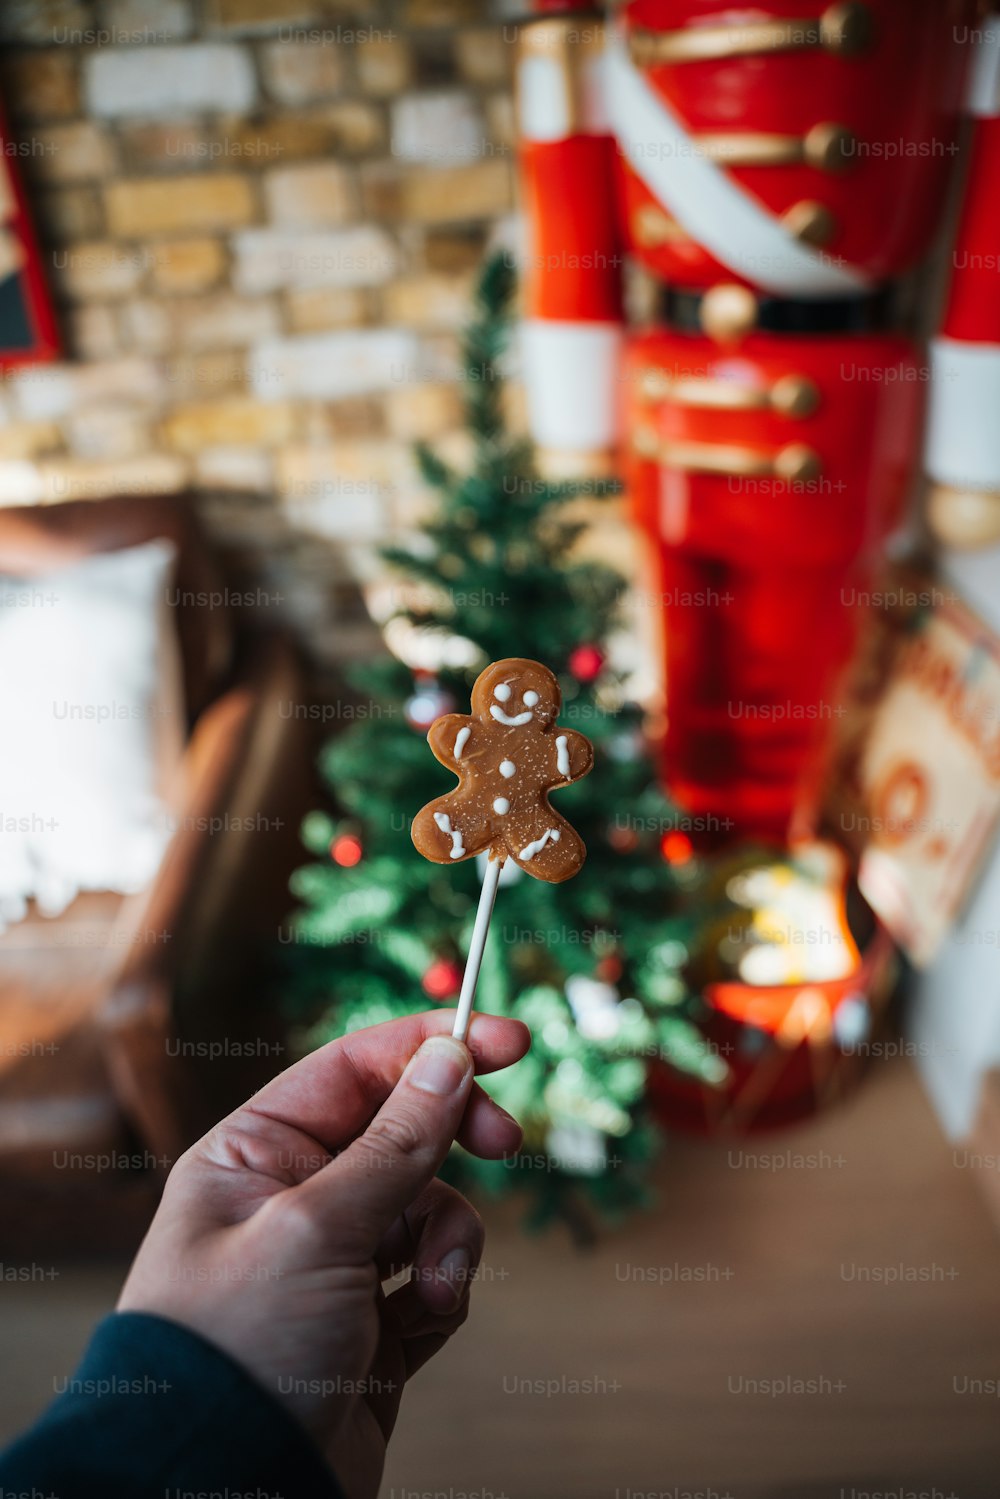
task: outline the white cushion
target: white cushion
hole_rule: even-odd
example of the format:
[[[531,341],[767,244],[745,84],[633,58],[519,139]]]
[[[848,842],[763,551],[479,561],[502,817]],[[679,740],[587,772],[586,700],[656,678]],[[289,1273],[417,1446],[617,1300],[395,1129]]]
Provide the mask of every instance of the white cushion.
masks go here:
[[[179,650],[166,599],[177,549],[164,540],[90,557],[73,566],[31,579],[0,577],[0,928],[25,914],[27,901],[34,896],[43,915],[57,915],[82,891],[138,892],[155,874],[171,831],[170,805],[185,738]]]

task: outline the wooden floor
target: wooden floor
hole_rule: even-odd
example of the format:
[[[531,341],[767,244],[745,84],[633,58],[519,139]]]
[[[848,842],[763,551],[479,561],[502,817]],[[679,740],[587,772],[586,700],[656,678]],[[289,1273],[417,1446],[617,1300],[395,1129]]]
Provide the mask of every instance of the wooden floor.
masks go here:
[[[556,1234],[528,1240],[508,1209],[490,1209],[487,1261],[470,1322],[458,1340],[420,1375],[408,1397],[386,1475],[384,1499],[473,1495],[480,1499],[829,1499],[994,1499],[1000,1491],[1000,1399],[971,1392],[977,1379],[1000,1389],[1000,1248],[970,1171],[942,1139],[908,1063],[879,1063],[858,1098],[817,1123],[743,1148],[674,1141],[659,1173],[661,1207],[582,1256]],[[46,1401],[54,1376],[69,1371],[92,1320],[112,1303],[117,1276],[67,1269],[51,1282],[0,1287],[0,1435],[8,1436]],[[747,1157],[769,1153],[773,1170]]]

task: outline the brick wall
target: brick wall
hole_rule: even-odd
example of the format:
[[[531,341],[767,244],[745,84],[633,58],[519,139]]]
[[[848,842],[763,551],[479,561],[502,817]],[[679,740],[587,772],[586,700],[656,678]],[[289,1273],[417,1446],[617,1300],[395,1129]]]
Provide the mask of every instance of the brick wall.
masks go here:
[[[194,486],[205,495],[210,521],[293,587],[300,616],[322,653],[351,649],[351,632],[329,618],[330,581],[360,562],[372,540],[412,526],[425,501],[413,472],[409,446],[416,437],[439,439],[456,455],[463,444],[455,342],[474,268],[512,207],[508,28],[488,18],[486,0],[402,0],[397,4],[271,0],[2,0],[2,86],[63,330],[66,358],[55,366],[13,372],[0,390],[0,500],[9,503]]]

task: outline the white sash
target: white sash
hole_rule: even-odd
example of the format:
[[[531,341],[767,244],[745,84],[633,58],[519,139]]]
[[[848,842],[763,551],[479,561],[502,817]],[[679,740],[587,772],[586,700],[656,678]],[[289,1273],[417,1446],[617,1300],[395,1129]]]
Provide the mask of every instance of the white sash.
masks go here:
[[[766,291],[781,295],[856,295],[869,287],[869,278],[842,261],[803,244],[699,148],[663,97],[654,91],[628,57],[620,30],[609,35],[606,65],[611,123],[623,154],[636,175],[689,234],[735,274]]]

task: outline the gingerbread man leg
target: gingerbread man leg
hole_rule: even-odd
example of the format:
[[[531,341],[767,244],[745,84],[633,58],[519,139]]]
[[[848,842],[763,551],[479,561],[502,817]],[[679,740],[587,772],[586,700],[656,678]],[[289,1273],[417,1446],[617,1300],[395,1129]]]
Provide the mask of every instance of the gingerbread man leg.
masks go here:
[[[519,866],[537,877],[553,883],[561,882],[577,874],[586,858],[585,845],[579,835],[563,817],[545,802],[511,818],[503,833],[511,856]]]

